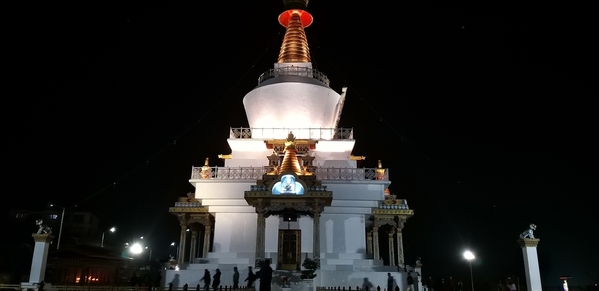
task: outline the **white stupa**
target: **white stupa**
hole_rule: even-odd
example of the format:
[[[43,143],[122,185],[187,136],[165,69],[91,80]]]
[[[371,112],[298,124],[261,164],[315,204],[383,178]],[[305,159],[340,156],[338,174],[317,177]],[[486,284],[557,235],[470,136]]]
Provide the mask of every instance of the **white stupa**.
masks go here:
[[[232,152],[218,156],[224,160],[225,167],[210,166],[208,157],[203,167],[193,167],[190,182],[196,189],[168,210],[178,216],[181,226],[181,236],[176,267],[164,273],[164,287],[173,281],[178,286],[204,284],[199,281],[204,270],[208,269],[213,275],[216,268],[222,272],[221,285],[232,286],[232,268],[238,267],[242,286],[250,265],[258,270],[260,261],[269,259],[275,272],[272,284],[273,289],[282,288],[284,276],[290,281],[298,281],[302,264],[306,258],[320,261],[312,287],[362,286],[366,277],[374,285],[386,290],[387,274],[391,272],[400,288],[405,290],[407,274],[403,270],[415,270],[404,259],[402,229],[407,219],[413,215],[405,199],[398,199],[387,190],[390,183],[388,170],[383,168],[380,159],[377,168],[357,168],[357,161],[366,157],[351,155],[355,143],[352,128],[337,128],[342,110],[346,89],[341,89],[341,95],[330,88],[328,77],[313,68],[304,29],[312,23],[313,17],[307,10],[308,0],[287,0],[278,20],[286,29],[279,56],[273,68],[259,77],[258,85],[245,96],[243,100],[250,128],[231,128],[228,143]]]

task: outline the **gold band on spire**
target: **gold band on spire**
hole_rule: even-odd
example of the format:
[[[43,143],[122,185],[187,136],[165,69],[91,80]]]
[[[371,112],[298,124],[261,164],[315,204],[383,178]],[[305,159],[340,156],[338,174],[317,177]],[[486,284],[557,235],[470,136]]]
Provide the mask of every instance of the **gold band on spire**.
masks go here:
[[[283,13],[290,13],[289,21],[286,27],[286,32],[283,41],[277,63],[290,63],[311,62],[308,44],[304,29],[304,25],[302,23],[301,14],[307,12],[300,10],[291,10]]]

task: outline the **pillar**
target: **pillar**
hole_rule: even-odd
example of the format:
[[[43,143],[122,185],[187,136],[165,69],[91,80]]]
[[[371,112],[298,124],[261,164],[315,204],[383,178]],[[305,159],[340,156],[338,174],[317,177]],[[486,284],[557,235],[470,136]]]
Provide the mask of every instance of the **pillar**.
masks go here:
[[[203,248],[203,251],[202,256],[205,258],[207,258],[210,251],[211,233],[211,228],[210,221],[207,221],[205,225]]]
[[[538,243],[540,239],[530,239],[526,238],[518,240],[523,252],[524,261],[527,287],[527,291],[528,290],[542,291],[542,287],[538,260],[537,249]]]
[[[379,248],[378,226],[374,226],[372,231],[373,233],[373,248],[374,258],[375,260],[379,260],[380,259]]]
[[[265,217],[262,211],[258,211],[257,214],[257,224],[256,245],[256,259],[264,259],[265,255],[265,220],[266,222]]]
[[[415,285],[416,285],[417,291],[419,291],[423,290],[422,275],[422,265],[420,261],[420,259],[419,258],[416,262],[415,267],[415,271],[417,275],[417,281]]]
[[[395,258],[394,249],[395,249],[394,245],[394,241],[393,236],[395,233],[394,229],[392,229],[392,230],[388,232],[389,251],[389,265],[391,266],[395,266]]]
[[[177,260],[178,265],[181,266],[184,262],[186,243],[186,235],[187,225],[182,223],[181,224],[180,242],[179,245],[179,254]]]
[[[35,242],[34,250],[31,267],[29,279],[29,283],[34,284],[39,282],[44,281],[47,261],[47,257],[49,249],[49,246],[54,236],[50,234],[38,234],[31,234]]]
[[[402,269],[405,265],[404,253],[403,244],[403,236],[402,234],[403,224],[401,221],[398,225],[396,235],[398,248],[397,249],[397,265]]]
[[[321,215],[319,211],[314,211],[313,218],[313,258],[320,258],[320,215]]]
[[[372,239],[373,231],[371,230],[367,232],[367,254],[373,254],[373,241]]]
[[[191,231],[190,251],[190,255],[189,260],[190,263],[194,263],[193,262],[196,256],[197,249],[198,233],[197,229],[194,226]]]

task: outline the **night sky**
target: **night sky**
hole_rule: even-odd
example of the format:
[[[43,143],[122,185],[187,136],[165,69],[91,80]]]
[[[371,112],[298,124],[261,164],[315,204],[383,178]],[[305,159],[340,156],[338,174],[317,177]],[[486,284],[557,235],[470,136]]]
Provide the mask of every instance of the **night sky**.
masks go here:
[[[411,264],[421,256],[424,276],[448,276],[469,281],[469,269],[461,253],[468,248],[478,257],[473,263],[474,281],[483,282],[513,273],[524,278],[522,252],[516,241],[531,222],[539,225],[535,235],[541,239],[538,251],[543,284],[559,285],[558,275],[570,275],[570,285],[590,284],[599,280],[598,221],[594,203],[599,192],[596,141],[599,103],[591,90],[591,46],[592,36],[586,7],[521,5],[472,3],[456,1],[381,1],[357,2],[312,0],[308,6],[315,22],[306,30],[314,67],[328,76],[335,91],[349,87],[340,126],[353,128],[356,145],[352,154],[367,157],[358,167],[375,167],[378,159],[390,170],[391,193],[407,200],[415,214],[404,227],[406,261]],[[192,166],[201,166],[208,156],[211,165],[225,165],[216,155],[231,153],[226,141],[230,127],[248,127],[241,99],[256,86],[258,76],[274,66],[285,30],[277,22],[283,1],[246,1],[188,1],[168,3],[41,3],[14,10],[4,45],[9,63],[3,113],[6,176],[3,191],[3,208],[41,208],[49,202],[72,209],[91,210],[99,215],[107,226],[118,226],[112,242],[145,236],[159,255],[167,257],[169,242],[178,241],[179,223],[167,210],[178,198],[195,189],[188,183]]]

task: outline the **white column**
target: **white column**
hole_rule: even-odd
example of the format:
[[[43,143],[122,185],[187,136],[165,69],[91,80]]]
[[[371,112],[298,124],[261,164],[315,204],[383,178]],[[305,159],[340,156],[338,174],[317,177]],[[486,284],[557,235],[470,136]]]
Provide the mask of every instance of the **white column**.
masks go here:
[[[374,226],[372,232],[373,230],[373,246],[374,258],[375,260],[379,260],[380,259],[379,248],[379,241],[378,230],[379,232],[378,226]]]
[[[417,283],[415,284],[417,289],[415,290],[421,291],[423,290],[422,275],[422,263],[421,265],[418,259],[415,266],[415,271],[417,274]]]
[[[540,239],[519,239],[518,242],[522,248],[525,267],[526,280],[527,284],[527,290],[542,291],[542,287],[540,273],[539,262],[538,264],[537,246]]]
[[[319,211],[314,211],[313,218],[313,258],[320,258],[321,253],[320,252],[320,215],[321,215]]]
[[[210,252],[211,234],[211,230],[210,221],[207,221],[205,227],[204,236],[203,251],[202,255],[204,258],[208,258],[208,253]]]
[[[192,232],[191,236],[190,249],[190,253],[189,262],[193,264],[194,260],[197,256],[196,254],[198,237],[198,232],[196,228],[192,228],[191,232]]]
[[[388,239],[389,247],[388,245],[389,251],[389,264],[390,266],[394,266],[396,265],[395,262],[394,241],[393,236],[395,233],[396,232],[392,229],[389,233],[388,231]],[[392,291],[394,290],[389,290]]]
[[[47,255],[49,250],[49,246],[54,236],[50,234],[31,234],[35,241],[34,251],[32,261],[29,279],[29,283],[38,283],[44,280],[45,276],[46,267],[47,261]]]
[[[185,251],[186,245],[186,235],[187,225],[183,222],[182,221],[180,225],[181,229],[180,233],[179,254],[177,260],[179,266],[182,266],[184,262]]]

